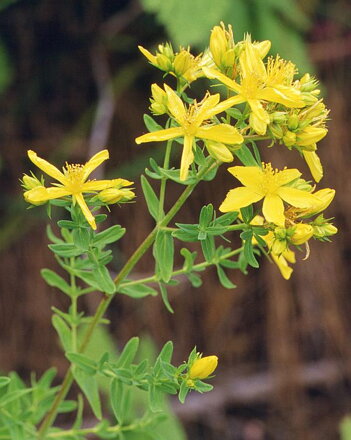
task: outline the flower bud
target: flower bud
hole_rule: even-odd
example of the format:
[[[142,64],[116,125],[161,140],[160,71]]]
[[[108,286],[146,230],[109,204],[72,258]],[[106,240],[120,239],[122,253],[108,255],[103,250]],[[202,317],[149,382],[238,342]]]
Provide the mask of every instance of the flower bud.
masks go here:
[[[302,132],[298,133],[297,138],[297,145],[300,146],[307,146],[307,147],[312,144],[316,143],[325,137],[328,131],[326,128],[322,127],[308,126]]]
[[[152,84],[151,89],[152,95],[150,108],[154,114],[159,115],[165,114],[167,111],[167,95],[165,91],[160,87],[156,84]]]
[[[183,76],[192,65],[192,56],[189,52],[185,50],[181,50],[175,57],[173,65],[174,67],[174,73],[178,76]]]
[[[295,245],[300,245],[306,242],[312,237],[314,233],[314,229],[311,225],[307,224],[300,223],[295,226],[293,235],[290,238],[291,243]]]
[[[295,145],[296,143],[296,135],[295,133],[288,130],[285,134],[284,133],[283,140],[284,144],[288,147],[291,147]]]
[[[279,111],[277,111],[270,114],[270,120],[278,124],[285,123],[286,121],[286,117],[287,117],[285,112]]]
[[[314,238],[322,240],[326,238],[327,237],[334,235],[338,232],[338,229],[332,224],[327,222],[322,225],[318,226],[314,225],[313,227],[314,233]]]
[[[100,201],[107,204],[114,204],[120,202],[126,202],[134,198],[135,197],[135,193],[129,189],[107,188],[107,189],[100,191],[97,196]]]
[[[288,126],[289,130],[296,130],[299,125],[299,118],[297,114],[292,114],[288,119]]]
[[[206,378],[214,372],[217,367],[218,363],[218,357],[213,355],[212,356],[208,356],[195,360],[191,367],[189,371],[189,379],[199,379],[201,380]]]
[[[157,54],[156,57],[156,66],[165,71],[168,72],[172,69],[172,61],[166,56],[162,54]]]
[[[39,186],[43,186],[43,182],[38,179],[34,174],[31,176],[24,174],[21,183],[22,181],[22,186],[25,190],[29,190],[35,188]]]
[[[270,124],[268,128],[269,128],[269,130],[273,136],[274,138],[281,139],[283,138],[284,134],[283,130],[281,126],[273,123],[274,124]]]
[[[224,162],[232,162],[234,159],[233,155],[226,145],[222,143],[213,141],[206,141],[206,147],[210,155],[216,159],[221,161]]]
[[[330,204],[334,198],[335,194],[335,189],[325,188],[318,191],[313,194],[315,197],[317,201],[311,207],[308,211],[309,216],[317,214],[325,210]]]
[[[266,56],[269,51],[271,47],[271,41],[267,40],[265,40],[261,42],[254,42],[253,45],[258,51],[260,56],[262,59]]]

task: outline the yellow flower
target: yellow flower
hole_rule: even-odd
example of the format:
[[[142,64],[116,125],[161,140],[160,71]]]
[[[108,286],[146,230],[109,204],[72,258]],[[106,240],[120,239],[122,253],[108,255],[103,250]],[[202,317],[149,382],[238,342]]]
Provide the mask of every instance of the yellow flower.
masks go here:
[[[189,371],[189,375],[190,379],[199,379],[201,380],[206,378],[214,372],[217,367],[218,363],[218,357],[213,355],[212,356],[208,356],[195,360],[191,367]]]
[[[222,212],[226,212],[239,211],[239,209],[264,199],[263,206],[263,214],[268,221],[280,226],[284,227],[285,223],[284,206],[284,201],[295,207],[307,209],[311,207],[316,201],[316,197],[308,192],[287,186],[291,182],[300,177],[301,173],[296,169],[273,170],[270,163],[266,164],[262,163],[263,167],[250,167],[238,166],[229,168],[228,171],[236,177],[244,186],[230,190],[219,209]]]
[[[86,219],[92,228],[96,230],[96,225],[94,217],[90,211],[82,193],[91,193],[118,186],[122,181],[127,182],[123,179],[103,180],[87,180],[92,171],[109,158],[109,154],[107,150],[103,150],[93,156],[85,165],[73,164],[66,164],[62,172],[52,164],[41,158],[33,151],[29,149],[28,154],[29,159],[40,169],[50,176],[60,182],[54,186],[47,188],[43,186],[39,186],[29,190],[24,193],[24,197],[26,201],[32,204],[36,204],[67,196],[72,196],[73,203],[78,203]]]
[[[262,60],[259,49],[252,43],[248,37],[244,44],[244,48],[240,56],[241,78],[240,84],[229,78],[217,70],[204,67],[203,70],[206,76],[213,79],[217,79],[238,94],[220,103],[223,110],[233,106],[244,102],[248,103],[251,109],[250,120],[250,124],[257,133],[263,135],[266,133],[267,126],[270,122],[269,114],[261,103],[265,101],[279,103],[291,108],[300,108],[305,106],[302,96],[300,91],[290,85],[294,71],[293,64],[277,58],[275,62],[270,63],[267,70]]]
[[[223,22],[221,22],[219,26],[214,26],[211,32],[210,43],[209,48],[214,62],[219,69],[224,69],[224,70],[229,68],[233,69],[234,65],[235,56],[234,47],[235,47],[232,28],[230,24],[228,27],[228,31],[226,30]]]
[[[194,161],[193,147],[195,138],[206,140],[214,141],[222,144],[221,148],[225,151],[224,155],[230,153],[225,144],[240,144],[244,141],[242,135],[233,127],[227,124],[222,124],[211,125],[205,122],[222,111],[221,107],[217,105],[220,98],[220,94],[210,95],[208,93],[200,103],[195,102],[186,108],[181,99],[171,88],[166,85],[164,87],[167,94],[167,105],[170,113],[179,125],[178,127],[174,127],[153,132],[141,136],[135,139],[137,144],[148,142],[156,142],[168,140],[181,137],[184,137],[184,145],[181,159],[180,172],[180,180],[186,180],[189,167]]]
[[[313,236],[314,232],[312,225],[300,223],[295,225],[293,234],[290,238],[290,242],[295,245],[300,245],[306,242]]]
[[[129,189],[120,188],[123,186],[128,186],[133,183],[123,179],[119,179],[121,180],[120,185],[112,188],[108,188],[103,190],[97,195],[98,199],[107,204],[114,204],[120,202],[125,202],[129,201],[135,197],[135,193]]]

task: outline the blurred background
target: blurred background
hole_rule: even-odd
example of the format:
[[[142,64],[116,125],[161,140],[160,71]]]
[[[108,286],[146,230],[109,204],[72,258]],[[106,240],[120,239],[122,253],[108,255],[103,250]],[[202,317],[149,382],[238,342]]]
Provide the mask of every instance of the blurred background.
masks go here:
[[[221,360],[214,382],[215,390],[207,395],[190,395],[184,407],[174,401],[172,407],[184,425],[185,433],[169,434],[168,439],[190,438],[194,440],[337,439],[340,421],[351,412],[351,309],[350,280],[351,246],[350,238],[351,194],[350,114],[351,4],[346,0],[151,0],[0,0],[0,217],[0,372],[16,370],[26,379],[32,370],[40,374],[52,365],[58,366],[58,376],[63,377],[67,365],[51,325],[51,305],[64,306],[64,300],[40,278],[40,268],[56,266],[47,246],[45,209],[27,211],[22,198],[18,179],[32,168],[25,154],[29,147],[58,165],[65,161],[83,163],[98,150],[108,146],[111,156],[104,171],[108,175],[135,180],[137,203],[112,208],[111,222],[129,226],[129,231],[115,250],[117,270],[153,227],[141,194],[139,177],[147,165],[149,156],[161,157],[163,147],[157,144],[136,146],[133,138],[145,132],[142,114],[148,112],[150,84],[163,82],[162,73],[150,65],[137,49],[138,43],[152,51],[160,42],[171,41],[175,47],[190,45],[194,54],[202,52],[208,43],[210,29],[222,20],[233,26],[236,42],[248,31],[258,40],[272,40],[272,52],[295,61],[301,74],[308,71],[318,76],[331,117],[328,136],[320,143],[319,150],[326,171],[321,187],[335,187],[337,196],[329,211],[340,231],[330,244],[313,242],[308,262],[300,255],[290,282],[283,280],[274,265],[262,259],[260,270],[249,269],[248,277],[236,272],[229,276],[238,287],[230,292],[220,287],[214,272],[209,271],[201,288],[195,290],[185,281],[170,293],[170,300],[176,314],[169,315],[159,297],[139,300],[118,296],[108,313],[114,345],[119,348],[133,335],[144,335],[149,345],[158,348],[170,338],[175,342],[175,362],[181,363],[195,344],[203,354],[217,354]],[[215,181],[199,187],[179,216],[183,222],[195,222],[202,205],[212,202],[216,208],[232,183],[223,166]],[[278,166],[284,164],[306,170],[298,156],[276,146],[268,152],[271,161]],[[137,267],[137,275],[145,276],[153,270],[151,260],[146,255]],[[91,295],[80,306],[92,314],[99,300],[99,295]],[[180,190],[170,185],[169,207]]]

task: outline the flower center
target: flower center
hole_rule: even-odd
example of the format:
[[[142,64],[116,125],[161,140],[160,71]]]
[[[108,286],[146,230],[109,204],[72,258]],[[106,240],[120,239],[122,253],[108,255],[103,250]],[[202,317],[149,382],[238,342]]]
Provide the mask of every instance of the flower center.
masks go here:
[[[292,62],[284,60],[277,56],[276,58],[270,57],[267,63],[267,77],[266,82],[267,86],[284,85],[291,85],[294,76],[297,72],[296,66]]]
[[[261,185],[261,191],[266,194],[271,194],[276,192],[280,185],[279,184],[279,170],[277,169],[273,170],[271,163],[262,163],[264,176],[263,177]]]
[[[67,185],[66,185],[73,194],[81,192],[82,186],[85,180],[84,177],[84,165],[78,164],[70,164],[66,163],[66,165],[63,170],[64,173],[68,181]]]
[[[244,78],[242,78],[241,83],[241,94],[247,99],[256,99],[258,90],[262,87],[262,82],[258,76],[253,73],[251,75]]]

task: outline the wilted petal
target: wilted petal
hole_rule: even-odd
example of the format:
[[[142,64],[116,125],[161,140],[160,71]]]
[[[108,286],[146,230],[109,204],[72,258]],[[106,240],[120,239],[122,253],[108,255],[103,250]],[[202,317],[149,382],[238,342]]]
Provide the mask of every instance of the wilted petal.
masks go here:
[[[323,168],[320,160],[317,154],[313,151],[302,151],[304,157],[309,168],[314,179],[317,183],[322,179],[323,175]]]

